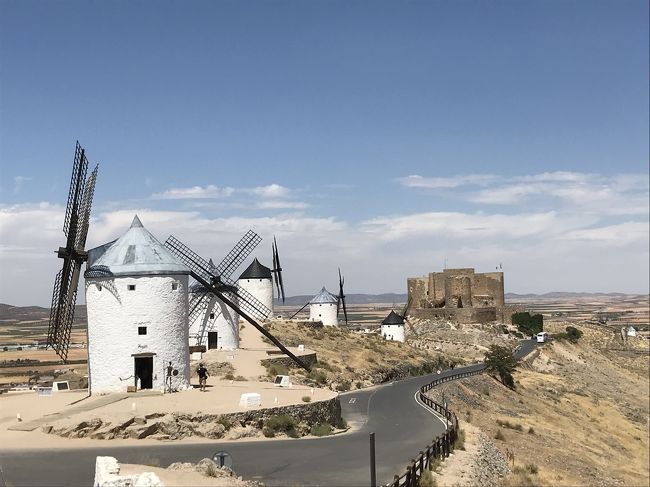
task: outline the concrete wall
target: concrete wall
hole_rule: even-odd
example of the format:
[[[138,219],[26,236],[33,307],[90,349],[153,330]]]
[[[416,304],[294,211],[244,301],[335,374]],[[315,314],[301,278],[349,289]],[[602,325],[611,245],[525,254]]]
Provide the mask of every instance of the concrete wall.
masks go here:
[[[181,389],[190,388],[188,315],[188,275],[154,276],[86,279],[86,294],[88,327],[89,389],[92,394],[111,392],[126,392],[128,385],[134,385],[134,354],[153,354],[153,389],[163,389],[165,379],[165,368],[170,360],[179,373],[173,380],[173,386]],[[139,335],[137,329],[146,325],[147,335]],[[135,290],[128,290],[128,285],[135,285]]]
[[[239,279],[238,282],[239,287],[246,290],[270,310],[273,311],[273,288],[271,279]],[[272,318],[272,314],[268,318]]]

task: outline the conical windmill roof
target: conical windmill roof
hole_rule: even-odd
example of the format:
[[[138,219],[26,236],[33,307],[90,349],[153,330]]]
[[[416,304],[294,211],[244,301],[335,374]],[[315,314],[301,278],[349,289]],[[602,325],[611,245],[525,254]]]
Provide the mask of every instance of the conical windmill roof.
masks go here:
[[[337,303],[339,299],[334,295],[327,291],[324,286],[319,293],[310,300],[310,304],[324,304]]]
[[[100,269],[108,275],[132,275],[189,274],[189,269],[160,243],[149,231],[145,229],[137,215],[136,215],[126,233],[113,242],[89,251],[88,270]]]
[[[398,315],[395,311],[391,311],[387,317],[382,321],[382,325],[404,325],[404,320],[402,316]]]
[[[263,265],[255,258],[252,263],[248,266],[240,276],[239,279],[271,279],[272,275],[270,268]]]

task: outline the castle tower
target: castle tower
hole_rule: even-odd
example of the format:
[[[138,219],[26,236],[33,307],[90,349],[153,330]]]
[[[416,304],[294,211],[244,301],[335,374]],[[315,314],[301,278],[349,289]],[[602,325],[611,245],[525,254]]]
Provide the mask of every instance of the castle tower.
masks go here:
[[[387,317],[381,322],[381,334],[386,340],[390,340],[402,342],[405,342],[405,325],[403,317],[392,311],[391,311]]]
[[[256,257],[249,266],[240,276],[238,282],[239,287],[247,291],[263,304],[270,310],[273,310],[273,295],[272,274],[270,269],[261,264]]]
[[[129,229],[118,239],[89,251],[88,267],[85,273],[88,322],[88,349],[89,389],[90,393],[127,392],[127,386],[137,385],[141,389],[163,389],[165,385],[166,368],[170,362],[178,372],[173,378],[172,387],[182,389],[190,388],[188,333],[188,289],[189,269],[164,247],[142,224],[136,215]]]
[[[327,291],[324,286],[319,293],[309,302],[310,314],[309,321],[321,321],[324,326],[338,326],[338,312],[337,307],[338,301],[337,297]]]

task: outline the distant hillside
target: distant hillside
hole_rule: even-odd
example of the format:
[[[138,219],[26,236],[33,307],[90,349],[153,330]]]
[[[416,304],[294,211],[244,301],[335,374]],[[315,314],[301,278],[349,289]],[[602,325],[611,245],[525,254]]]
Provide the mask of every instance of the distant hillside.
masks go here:
[[[634,296],[638,296],[634,294],[616,293],[592,293],[570,292],[549,292],[542,294],[527,293],[529,294],[505,293],[505,300],[528,299],[551,299],[574,298],[594,298],[603,297],[616,298]]]
[[[377,303],[394,304],[405,303],[407,299],[407,294],[387,293],[382,294],[346,294],[346,304],[366,304]],[[301,306],[307,303],[309,300],[313,298],[313,295],[299,295],[287,297],[284,304],[280,301],[274,299],[274,304],[288,306]]]

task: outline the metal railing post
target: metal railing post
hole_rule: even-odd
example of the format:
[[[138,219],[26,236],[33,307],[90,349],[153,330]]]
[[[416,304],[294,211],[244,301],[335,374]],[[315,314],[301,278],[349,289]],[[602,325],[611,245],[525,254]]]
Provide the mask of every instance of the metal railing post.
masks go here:
[[[369,434],[370,444],[370,487],[377,487],[376,478],[376,467],[375,444],[375,433],[373,432]]]

